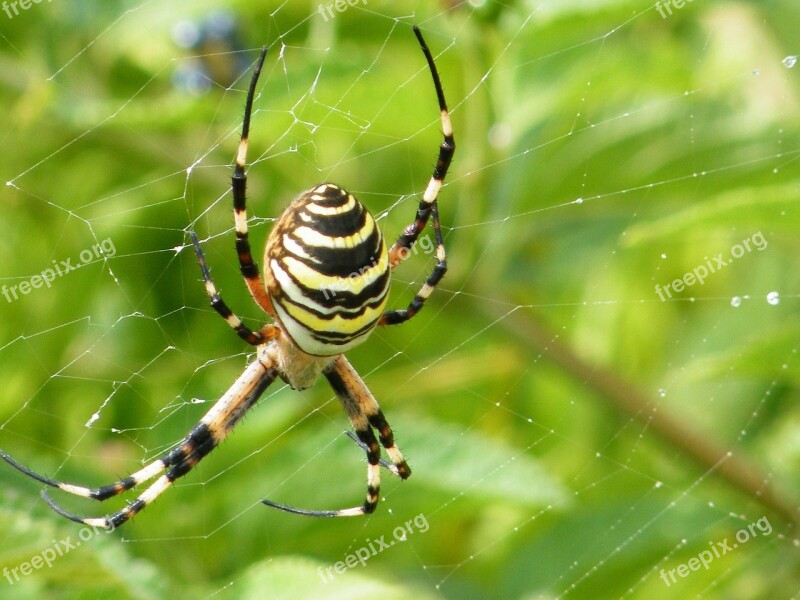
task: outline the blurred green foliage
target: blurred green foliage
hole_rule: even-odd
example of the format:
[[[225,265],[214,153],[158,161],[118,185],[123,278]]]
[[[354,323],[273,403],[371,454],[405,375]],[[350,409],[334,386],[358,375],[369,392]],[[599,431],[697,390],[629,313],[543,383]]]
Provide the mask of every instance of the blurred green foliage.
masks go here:
[[[316,3],[170,2],[56,0],[0,19],[0,105],[4,110],[0,250],[0,285],[12,286],[104,240],[112,239],[116,252],[0,307],[1,447],[36,471],[87,484],[108,483],[174,445],[241,372],[249,352],[208,306],[185,232],[198,230],[216,281],[230,305],[252,325],[264,321],[237,275],[228,184],[249,70],[260,45],[271,47],[256,101],[250,148],[249,214],[254,247],[261,247],[275,218],[294,195],[319,181],[334,180],[354,192],[376,215],[390,240],[411,220],[440,143],[435,96],[410,25],[418,22],[435,54],[451,110],[459,149],[440,202],[451,270],[423,312],[406,326],[382,330],[349,355],[384,408],[415,474],[402,485],[386,474],[378,513],[364,520],[310,520],[273,511],[258,503],[261,497],[310,508],[335,508],[359,503],[365,485],[362,453],[342,434],[347,420],[323,382],[301,394],[275,384],[222,447],[121,531],[99,535],[11,586],[0,576],[0,598],[406,598],[789,597],[799,588],[794,528],[753,496],[736,490],[710,466],[699,466],[647,425],[662,413],[747,462],[796,507],[800,453],[798,275],[800,67],[788,68],[782,59],[796,53],[800,10],[795,2],[693,2],[663,19],[652,4],[637,2],[391,2],[370,0],[324,20]],[[36,484],[1,468],[0,567],[12,569],[81,529],[53,514],[38,497]],[[641,389],[651,399],[636,416],[613,408],[590,381],[553,362],[559,346]],[[674,568],[766,514],[775,529],[667,588],[658,573]],[[760,230],[768,243],[665,303],[653,292]],[[319,573],[421,513],[431,526],[326,583]],[[235,17],[236,40],[191,51],[175,44],[179,23],[203,23],[219,8]],[[424,280],[432,260],[422,252],[396,271],[390,304],[404,307]],[[199,63],[218,77],[200,94],[175,83]],[[112,508],[58,496],[70,510],[100,515]],[[538,344],[524,332],[529,324],[545,331],[550,343]]]

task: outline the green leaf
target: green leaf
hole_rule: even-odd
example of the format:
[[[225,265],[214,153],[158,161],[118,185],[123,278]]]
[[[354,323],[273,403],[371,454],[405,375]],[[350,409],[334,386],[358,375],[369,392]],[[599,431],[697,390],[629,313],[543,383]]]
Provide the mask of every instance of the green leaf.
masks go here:
[[[355,600],[359,599],[406,600],[411,597],[420,600],[441,598],[428,588],[413,588],[406,583],[396,584],[377,577],[370,577],[364,572],[369,566],[358,565],[348,569],[342,564],[339,569],[344,573],[332,575],[325,570],[332,565],[325,565],[302,557],[286,556],[254,564],[241,578],[234,581],[223,591],[214,598],[220,600],[262,600],[267,598],[271,600],[315,598],[321,600]]]

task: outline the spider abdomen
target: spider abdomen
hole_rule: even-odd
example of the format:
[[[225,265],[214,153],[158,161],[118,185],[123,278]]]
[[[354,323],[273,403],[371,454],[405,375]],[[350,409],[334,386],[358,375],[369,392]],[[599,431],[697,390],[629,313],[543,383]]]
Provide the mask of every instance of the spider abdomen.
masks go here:
[[[389,283],[389,265],[387,249],[376,221],[365,207],[348,192],[333,184],[321,184],[303,193],[289,205],[277,223],[267,243],[264,262],[268,289],[279,323],[298,348],[307,354],[325,356],[339,355],[364,341],[376,324],[386,305]]]

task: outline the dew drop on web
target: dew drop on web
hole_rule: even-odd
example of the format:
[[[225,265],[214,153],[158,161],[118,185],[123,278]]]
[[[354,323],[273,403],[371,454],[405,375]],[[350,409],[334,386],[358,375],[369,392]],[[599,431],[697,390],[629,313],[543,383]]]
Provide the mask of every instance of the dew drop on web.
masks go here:
[[[772,291],[767,294],[767,302],[771,305],[778,305],[780,301],[779,293],[776,291]]]

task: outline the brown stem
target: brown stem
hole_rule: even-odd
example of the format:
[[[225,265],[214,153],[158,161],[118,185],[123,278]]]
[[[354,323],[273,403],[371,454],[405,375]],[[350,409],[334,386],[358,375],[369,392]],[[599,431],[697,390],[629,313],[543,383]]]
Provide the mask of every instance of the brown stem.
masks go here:
[[[699,433],[670,415],[660,406],[657,411],[648,396],[633,384],[601,366],[589,363],[573,352],[571,348],[559,341],[558,337],[544,326],[515,308],[502,317],[484,307],[485,311],[499,321],[516,338],[528,348],[531,344],[545,351],[542,355],[560,366],[572,376],[585,383],[598,392],[614,409],[643,421],[663,439],[697,462],[702,467],[717,474],[725,481],[744,492],[794,525],[800,524],[800,515],[797,508],[770,486],[768,479],[756,467],[710,439],[709,435]]]

